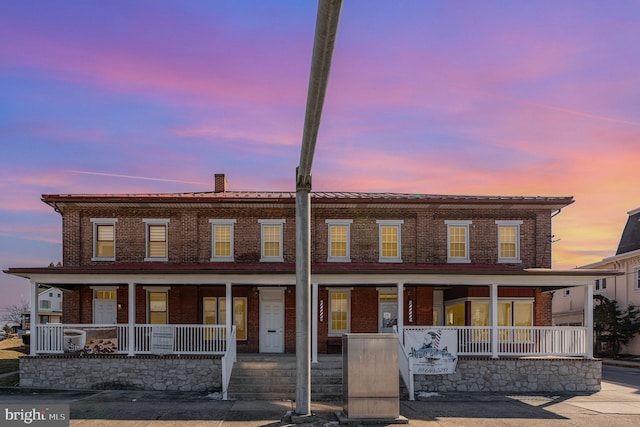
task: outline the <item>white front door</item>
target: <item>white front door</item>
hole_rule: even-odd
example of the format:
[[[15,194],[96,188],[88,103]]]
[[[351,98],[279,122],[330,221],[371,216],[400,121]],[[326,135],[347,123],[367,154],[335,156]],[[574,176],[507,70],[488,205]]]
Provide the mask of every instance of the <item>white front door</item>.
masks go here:
[[[93,308],[94,318],[93,320],[95,324],[115,324],[117,319],[117,303],[116,299],[94,299],[93,304]]]
[[[261,353],[284,353],[284,289],[260,289],[260,343],[259,347]]]

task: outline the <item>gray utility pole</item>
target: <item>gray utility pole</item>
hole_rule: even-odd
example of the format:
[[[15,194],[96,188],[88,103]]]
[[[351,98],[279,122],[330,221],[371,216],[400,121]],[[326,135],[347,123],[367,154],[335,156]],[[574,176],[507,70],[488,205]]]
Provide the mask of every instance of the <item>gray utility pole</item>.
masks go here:
[[[296,357],[297,367],[296,390],[296,415],[307,415],[311,414],[311,357],[310,328],[311,324],[310,307],[311,252],[310,231],[310,215],[311,169],[330,68],[342,3],[342,0],[319,0],[318,10],[304,126],[300,160],[296,173]]]

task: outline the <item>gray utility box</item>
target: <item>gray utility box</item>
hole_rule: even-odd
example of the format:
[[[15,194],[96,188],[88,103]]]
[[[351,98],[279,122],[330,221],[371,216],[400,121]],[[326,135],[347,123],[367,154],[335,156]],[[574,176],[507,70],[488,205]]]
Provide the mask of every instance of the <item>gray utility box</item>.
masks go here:
[[[370,418],[383,419],[394,419],[399,417],[400,413],[399,391],[398,338],[396,334],[344,334],[343,339],[343,412],[350,419],[366,419]]]

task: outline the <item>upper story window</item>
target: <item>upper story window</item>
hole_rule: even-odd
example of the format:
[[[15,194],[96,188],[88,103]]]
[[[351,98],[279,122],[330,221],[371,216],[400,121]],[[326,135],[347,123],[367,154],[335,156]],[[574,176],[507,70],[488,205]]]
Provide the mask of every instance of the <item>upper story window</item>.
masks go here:
[[[51,309],[51,301],[49,300],[40,300],[40,308],[43,309]]]
[[[402,262],[401,251],[401,225],[405,222],[401,220],[380,220],[376,221],[379,226],[379,262]]]
[[[520,226],[523,221],[495,221],[498,227],[498,263],[520,263]]]
[[[444,222],[447,226],[447,261],[450,263],[470,263],[469,248],[469,226],[473,221],[466,221],[448,220]]]
[[[258,221],[261,225],[261,262],[280,262],[284,261],[283,252],[283,225],[286,221],[283,219],[266,219]]]
[[[598,291],[602,291],[606,290],[607,284],[606,278],[602,278],[604,279],[597,279],[595,282],[595,290]]]
[[[209,221],[212,225],[212,252],[211,261],[234,261],[234,225],[237,220],[231,219],[210,219]]]
[[[146,248],[145,261],[168,261],[168,238],[167,240],[169,219],[143,219],[146,231]]]
[[[350,224],[354,221],[350,220],[326,220],[328,227],[328,257],[327,261],[332,262],[350,262]]]
[[[115,226],[118,219],[91,218],[90,220],[93,226],[93,254],[92,261],[115,261]]]
[[[635,267],[634,272],[634,289],[640,291],[640,267]]]

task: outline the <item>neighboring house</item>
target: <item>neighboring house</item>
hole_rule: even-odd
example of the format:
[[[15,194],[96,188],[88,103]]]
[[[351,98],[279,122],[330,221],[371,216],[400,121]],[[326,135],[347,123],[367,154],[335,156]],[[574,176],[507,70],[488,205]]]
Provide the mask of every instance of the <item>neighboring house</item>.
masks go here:
[[[60,289],[51,287],[40,287],[38,297],[38,321],[40,324],[57,323],[62,323],[63,292]]]
[[[603,276],[593,281],[594,292],[617,302],[620,309],[625,310],[630,304],[640,306],[640,208],[628,212],[628,218],[620,239],[615,256],[606,258],[601,261],[580,267],[582,269],[601,269],[615,270],[624,274],[609,276]],[[553,298],[553,323],[558,326],[569,325],[583,325],[585,300],[585,294],[583,288],[567,288],[555,291]],[[628,345],[623,347],[622,353],[640,355],[640,337],[635,337]]]
[[[538,355],[590,356],[588,327],[571,329],[582,340],[570,349],[546,345],[542,342],[563,342],[566,331],[551,327],[551,295],[544,291],[562,286],[584,286],[610,271],[551,270],[552,217],[574,201],[571,197],[468,196],[384,193],[317,192],[311,194],[311,259],[312,359],[317,362],[319,353],[339,352],[343,333],[383,333],[398,330],[402,343],[404,329],[434,325],[459,331],[459,355],[493,358]],[[293,353],[296,345],[295,192],[228,191],[225,175],[215,175],[215,191],[194,193],[98,195],[94,194],[44,195],[42,199],[63,216],[63,266],[46,268],[10,268],[8,273],[65,290],[63,317],[64,328],[114,324],[114,353],[123,355],[122,366],[137,364],[135,356],[156,353],[223,357],[223,369],[228,352]],[[32,340],[31,355],[62,353],[62,329],[53,325],[31,325],[40,338]]]

